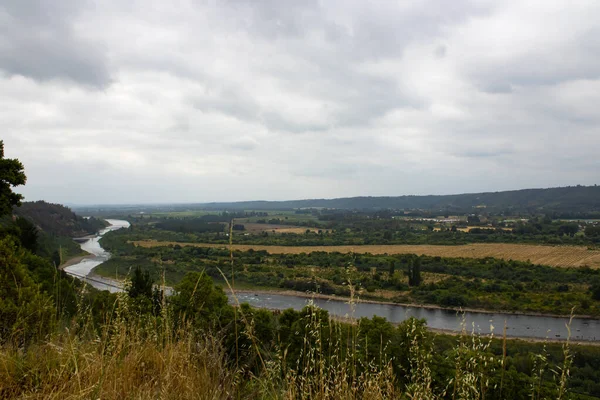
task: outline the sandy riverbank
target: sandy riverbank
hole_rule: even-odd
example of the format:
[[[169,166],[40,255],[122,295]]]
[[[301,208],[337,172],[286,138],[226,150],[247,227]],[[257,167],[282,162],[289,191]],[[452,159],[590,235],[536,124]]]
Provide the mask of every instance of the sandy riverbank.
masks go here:
[[[87,255],[82,255],[74,257],[73,257],[69,259],[57,268],[61,270],[72,265],[78,264],[79,263],[86,259],[89,259],[94,257],[94,255],[92,254],[85,254]]]

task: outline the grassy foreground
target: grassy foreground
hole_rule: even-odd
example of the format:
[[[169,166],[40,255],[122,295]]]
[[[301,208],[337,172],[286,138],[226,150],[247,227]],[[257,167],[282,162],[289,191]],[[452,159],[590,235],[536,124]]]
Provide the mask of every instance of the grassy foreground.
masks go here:
[[[277,316],[278,327],[264,323],[270,313],[242,305],[234,309],[235,315],[229,326],[218,329],[202,328],[184,315],[177,317],[166,306],[157,314],[141,312],[140,304],[124,293],[117,296],[105,320],[99,322],[91,311],[83,310],[71,324],[26,345],[6,343],[0,348],[0,398],[55,399],[373,399],[506,399],[533,398],[537,399],[594,398],[568,396],[568,379],[573,356],[568,343],[556,348],[562,356],[562,362],[553,361],[545,345],[536,346],[540,353],[532,356],[529,375],[518,375],[510,358],[510,341],[482,337],[465,332],[457,338],[439,337],[446,344],[448,357],[440,367],[434,348],[439,349],[421,321],[410,319],[392,332],[384,319],[361,319],[357,324],[349,325],[332,320],[321,310],[310,306],[299,313],[291,331],[286,331],[286,320],[293,312]],[[265,326],[278,331],[278,338],[265,331]],[[492,350],[494,346],[504,349],[499,355]]]

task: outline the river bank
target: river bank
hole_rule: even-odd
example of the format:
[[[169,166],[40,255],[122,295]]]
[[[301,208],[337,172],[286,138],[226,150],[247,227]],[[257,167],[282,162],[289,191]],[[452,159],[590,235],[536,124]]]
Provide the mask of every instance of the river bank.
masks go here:
[[[122,290],[122,286],[112,279],[101,277],[93,273],[93,269],[110,258],[110,254],[101,247],[99,243],[100,238],[107,232],[115,230],[129,227],[130,225],[128,221],[121,220],[107,219],[109,226],[101,230],[95,235],[90,235],[89,238],[80,243],[81,249],[90,254],[72,258],[62,265],[62,269],[68,274],[83,280],[99,290],[107,290],[114,292]]]
[[[573,341],[591,342],[600,340],[600,320],[591,319],[573,318],[569,331],[566,326],[569,322],[569,317],[532,316],[491,312],[472,312],[465,310],[449,310],[436,307],[404,306],[392,303],[369,301],[356,301],[349,305],[348,299],[334,296],[314,295],[310,293],[301,293],[290,291],[248,290],[236,290],[233,294],[228,290],[231,305],[247,303],[253,307],[283,310],[290,308],[300,310],[307,305],[309,301],[336,317],[370,318],[376,315],[384,318],[393,323],[400,323],[410,317],[427,320],[428,327],[449,332],[461,332],[466,325],[468,331],[473,330],[478,333],[486,335],[493,333],[507,325],[507,336],[515,338],[533,338],[543,340],[551,339],[563,341],[570,336]]]
[[[80,263],[85,260],[93,258],[95,256],[92,254],[88,254],[86,255],[82,255],[73,257],[69,259],[59,266],[58,269],[62,270],[70,266]]]
[[[439,310],[460,313],[465,312],[487,314],[502,314],[520,316],[544,317],[555,318],[570,318],[572,315],[549,314],[530,312],[526,312],[502,310],[493,310],[469,308],[452,308],[429,304],[407,303],[400,303],[360,298],[352,299],[348,297],[315,293],[310,293],[284,289],[285,290],[271,289],[235,289],[235,293],[239,293],[276,294],[286,296],[291,296],[309,298],[317,298],[327,300],[332,300],[348,302],[363,303],[398,306],[410,308],[420,308],[434,310]],[[588,315],[580,315],[574,314],[572,317],[580,319],[600,320],[599,318]],[[224,290],[230,294],[232,290],[228,288]]]

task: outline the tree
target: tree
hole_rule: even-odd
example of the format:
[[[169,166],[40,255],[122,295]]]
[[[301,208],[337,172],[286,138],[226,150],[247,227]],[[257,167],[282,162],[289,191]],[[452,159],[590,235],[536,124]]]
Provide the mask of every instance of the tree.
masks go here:
[[[2,140],[0,140],[0,216],[8,215],[12,213],[12,206],[21,206],[22,195],[13,192],[12,188],[17,186],[24,185],[26,181],[26,177],[23,170],[24,168],[21,162],[16,159],[4,159],[4,144]]]
[[[30,221],[26,218],[22,217],[17,217],[15,221],[15,236],[17,236],[22,246],[34,253],[35,253],[38,247],[38,241],[39,235],[38,228]]]
[[[418,255],[414,260],[410,258],[408,266],[407,273],[409,280],[409,286],[419,286],[421,282],[421,275],[420,271],[421,267],[421,260]]]
[[[129,297],[133,300],[133,304],[137,306],[139,311],[143,313],[151,312],[155,315],[159,315],[162,307],[163,291],[156,287],[154,287],[154,280],[148,271],[144,271],[138,266],[137,266],[131,279],[131,284],[128,290]]]
[[[191,321],[198,327],[206,328],[212,325],[218,325],[222,317],[230,317],[228,307],[228,301],[227,297],[222,289],[214,285],[212,279],[204,273],[188,272],[181,281],[175,288],[175,293],[170,299],[175,315],[186,318]]]
[[[19,346],[33,339],[42,337],[50,331],[54,322],[54,306],[51,298],[40,292],[39,285],[34,282],[23,263],[18,246],[11,237],[0,239],[0,344],[11,342]]]
[[[153,280],[150,275],[149,271],[142,271],[138,265],[134,271],[134,273],[131,279],[131,285],[128,290],[128,293],[131,298],[136,298],[140,296],[144,296],[150,299],[152,298]]]
[[[596,283],[590,287],[590,291],[592,296],[592,299],[599,301],[600,301],[600,283]]]
[[[468,225],[476,225],[481,223],[479,216],[475,215],[471,215],[467,217],[467,221]]]
[[[413,281],[413,286],[419,286],[421,282],[421,271],[420,273],[421,265],[421,258],[417,257],[415,260],[413,267],[413,275],[412,279]]]

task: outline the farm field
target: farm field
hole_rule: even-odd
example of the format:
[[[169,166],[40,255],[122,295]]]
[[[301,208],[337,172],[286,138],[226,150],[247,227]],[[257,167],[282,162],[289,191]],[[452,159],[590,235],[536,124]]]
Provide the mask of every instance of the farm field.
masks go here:
[[[265,232],[278,233],[284,233],[303,234],[308,230],[315,233],[319,231],[319,228],[286,225],[276,224],[249,223],[244,223],[245,231],[253,234]],[[324,229],[323,232],[330,232]]]
[[[456,246],[430,245],[373,245],[351,246],[277,246],[255,245],[232,245],[235,250],[246,251],[250,249],[257,250],[264,250],[272,254],[295,254],[315,252],[320,251],[325,252],[386,254],[412,254],[433,256],[479,258],[491,257],[508,260],[527,261],[537,264],[559,267],[579,267],[588,266],[592,268],[600,268],[600,250],[592,250],[582,246],[549,246],[520,244],[482,243]],[[141,241],[132,241],[136,246],[147,247],[152,247],[173,245],[203,247],[227,247],[221,244],[191,243],[145,240]]]
[[[468,232],[472,229],[478,228],[479,229],[500,229],[506,231],[512,231],[513,228],[503,227],[498,227],[478,226],[468,226],[466,227],[457,227],[457,230],[463,232]],[[434,231],[441,231],[447,228],[447,227],[443,226],[445,227],[438,227],[434,228]]]

